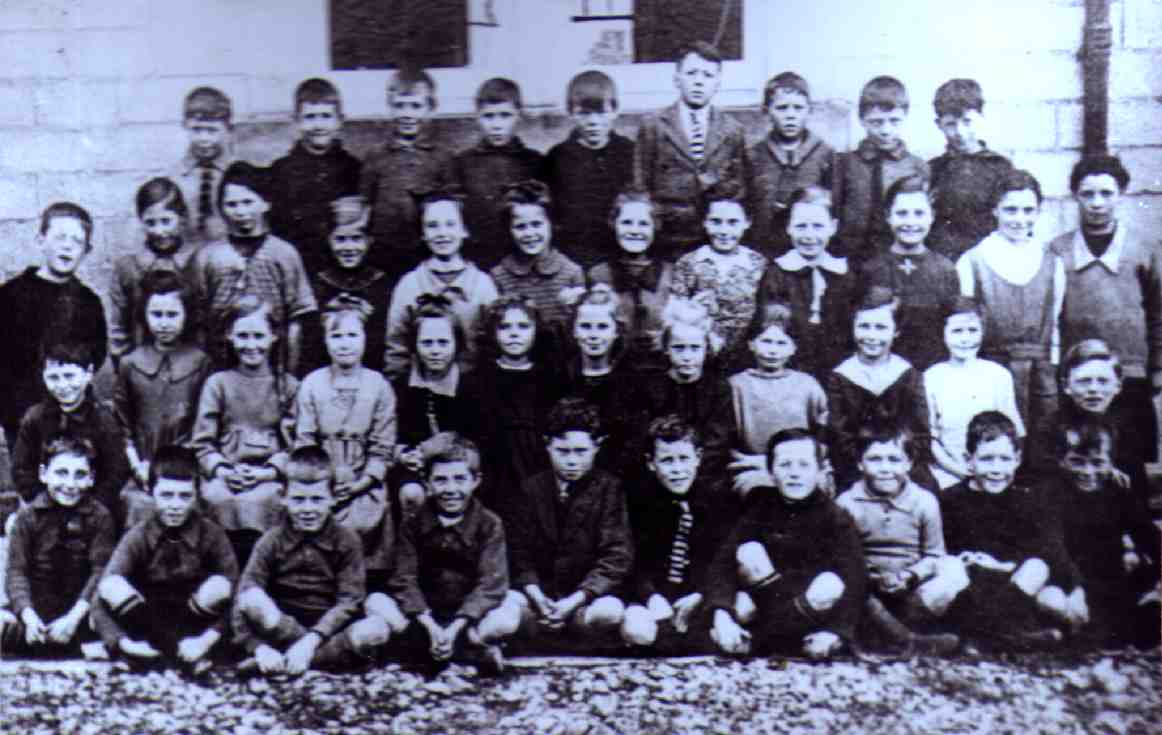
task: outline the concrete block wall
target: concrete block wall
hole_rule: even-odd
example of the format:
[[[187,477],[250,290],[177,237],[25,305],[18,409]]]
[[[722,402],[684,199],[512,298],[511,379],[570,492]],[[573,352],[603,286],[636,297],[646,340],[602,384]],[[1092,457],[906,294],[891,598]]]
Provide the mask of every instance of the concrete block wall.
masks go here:
[[[94,254],[83,266],[81,277],[103,294],[114,256],[138,248],[141,238],[131,211],[134,191],[148,177],[166,171],[182,154],[181,100],[190,87],[215,84],[232,96],[237,114],[237,154],[263,164],[282,154],[294,139],[289,120],[294,85],[307,76],[325,75],[341,87],[349,121],[347,143],[356,154],[364,154],[382,134],[386,71],[329,71],[327,0],[18,0],[0,3],[0,230],[0,277],[6,278],[39,259],[34,243],[37,213],[54,200],[70,198],[90,209],[97,219]],[[758,105],[764,80],[785,69],[797,69],[812,82],[815,100],[814,128],[836,147],[851,147],[861,136],[854,109],[860,86],[874,74],[892,73],[908,84],[913,110],[906,133],[910,147],[925,158],[939,154],[944,144],[932,121],[931,98],[938,84],[954,76],[973,76],[985,86],[990,144],[1039,176],[1050,198],[1040,225],[1046,237],[1076,225],[1076,210],[1068,200],[1067,174],[1081,147],[1081,76],[1078,58],[1084,12],[1081,0],[990,0],[956,6],[924,0],[744,0],[744,60],[727,63],[719,102],[748,125],[755,140],[766,132]],[[566,80],[583,66],[602,23],[570,24],[575,3],[568,0],[494,0],[499,27],[470,27],[469,67],[435,70],[439,93],[439,132],[453,149],[472,143],[471,102],[475,88],[486,76],[510,76],[522,84],[528,109],[522,134],[531,145],[545,149],[568,134],[561,101]],[[1135,175],[1125,217],[1162,234],[1162,0],[1114,0],[1110,142]],[[618,126],[632,135],[641,112],[670,103],[674,97],[670,64],[602,66],[618,82],[624,114]]]

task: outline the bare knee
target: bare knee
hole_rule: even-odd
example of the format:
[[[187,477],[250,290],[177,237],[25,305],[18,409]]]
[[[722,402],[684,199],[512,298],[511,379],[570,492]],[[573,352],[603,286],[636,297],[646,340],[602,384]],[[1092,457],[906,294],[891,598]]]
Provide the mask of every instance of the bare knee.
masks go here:
[[[348,635],[353,648],[358,655],[366,657],[374,655],[375,651],[387,643],[390,637],[390,632],[387,622],[375,615],[370,615],[351,624],[348,630]]]
[[[734,608],[734,616],[740,625],[747,625],[753,621],[757,613],[757,607],[749,593],[742,591],[736,592]]]
[[[598,598],[588,605],[584,611],[582,623],[587,627],[613,628],[621,625],[625,614],[625,604],[617,598],[612,596],[604,596]]]
[[[135,597],[140,597],[138,592],[122,575],[108,575],[101,579],[97,588],[98,597],[110,608],[115,610],[123,606]]]
[[[631,645],[648,646],[655,644],[658,631],[657,622],[647,608],[639,605],[632,605],[626,609],[621,629],[622,640]]]
[[[736,552],[736,560],[738,564],[739,579],[744,586],[752,586],[760,583],[768,579],[773,575],[775,570],[767,552],[763,545],[757,542],[752,541],[740,545]]]
[[[923,607],[935,615],[943,615],[958,595],[969,586],[970,581],[963,564],[957,557],[947,556],[937,560],[935,576],[924,583],[917,589],[916,593]]]
[[[521,621],[521,608],[515,601],[510,603],[507,598],[504,602],[484,615],[477,625],[477,633],[480,640],[484,643],[491,643],[512,636],[519,629]]]
[[[220,613],[229,603],[233,587],[229,579],[221,575],[213,575],[205,580],[194,593],[193,600],[197,607],[210,614]]]
[[[845,590],[845,585],[839,576],[829,571],[822,573],[815,577],[805,592],[805,598],[808,605],[817,612],[828,612],[839,602]]]
[[[244,616],[263,630],[269,631],[276,628],[281,617],[281,612],[272,598],[260,587],[252,586],[238,594],[238,607]]]
[[[1064,591],[1060,587],[1052,585],[1044,586],[1037,594],[1035,598],[1038,608],[1060,616],[1064,616],[1066,611],[1067,603],[1067,597]]]
[[[1033,598],[1044,587],[1049,578],[1049,567],[1044,561],[1038,558],[1030,558],[1021,564],[1011,577],[1011,581],[1026,594]]]
[[[376,592],[368,596],[364,604],[364,610],[367,615],[377,617],[386,623],[391,633],[398,634],[407,628],[409,623],[406,616],[402,613],[394,599],[384,593]]]
[[[409,517],[419,510],[422,506],[426,499],[426,492],[424,488],[421,484],[414,482],[408,482],[401,486],[399,490],[400,507],[404,518]]]

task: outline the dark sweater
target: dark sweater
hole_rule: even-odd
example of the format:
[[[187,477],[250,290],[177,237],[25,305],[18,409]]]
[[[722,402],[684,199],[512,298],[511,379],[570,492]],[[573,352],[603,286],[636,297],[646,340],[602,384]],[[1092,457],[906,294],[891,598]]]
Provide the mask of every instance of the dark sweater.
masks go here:
[[[954,261],[966,251],[977,244],[995,229],[995,219],[992,212],[995,187],[1002,176],[1013,168],[1009,159],[985,148],[974,154],[960,154],[949,151],[929,161],[932,190],[934,194],[934,221],[928,241],[931,248]]]
[[[365,264],[352,271],[330,266],[313,277],[312,283],[319,308],[323,310],[328,302],[341,294],[362,298],[372,306],[373,312],[365,324],[366,341],[363,362],[365,366],[373,370],[383,371],[388,308],[391,291],[385,272]],[[300,374],[304,376],[314,369],[330,364],[330,359],[326,351],[323,331],[320,319],[305,319],[302,356],[300,360]]]
[[[498,211],[503,189],[514,182],[542,177],[543,154],[525,146],[519,137],[514,137],[506,146],[495,147],[482,142],[456,155],[452,163],[452,181],[464,191],[466,198],[464,212],[465,225],[470,235],[461,253],[486,272],[511,251],[511,236],[502,223]]]

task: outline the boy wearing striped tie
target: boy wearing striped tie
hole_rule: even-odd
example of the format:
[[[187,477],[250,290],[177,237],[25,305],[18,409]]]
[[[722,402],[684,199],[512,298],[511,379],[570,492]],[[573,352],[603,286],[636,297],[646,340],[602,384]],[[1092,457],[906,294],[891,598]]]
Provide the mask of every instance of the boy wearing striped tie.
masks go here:
[[[623,640],[630,645],[655,647],[666,654],[692,653],[706,646],[705,636],[694,615],[702,603],[709,564],[735,517],[714,493],[714,487],[700,470],[704,446],[698,430],[674,414],[653,419],[647,431],[645,461],[652,478],[628,497],[630,522],[637,552],[635,570],[627,596],[630,601],[621,630]]]
[[[188,150],[169,177],[180,186],[184,200],[191,209],[189,221],[190,241],[199,245],[224,237],[226,233],[226,226],[218,207],[217,193],[224,172],[235,160],[232,149],[232,104],[229,97],[214,87],[202,86],[194,89],[185,98],[183,110],[183,125],[189,140]]]
[[[658,209],[657,219],[662,225],[654,244],[654,251],[672,262],[698,243],[702,236],[700,210],[703,192],[713,185],[726,182],[735,185],[743,197],[743,163],[747,144],[742,126],[710,104],[721,83],[722,58],[715,46],[699,41],[684,47],[677,56],[674,83],[681,96],[675,104],[643,120],[637,139],[634,160],[634,178],[637,186],[649,190]]]

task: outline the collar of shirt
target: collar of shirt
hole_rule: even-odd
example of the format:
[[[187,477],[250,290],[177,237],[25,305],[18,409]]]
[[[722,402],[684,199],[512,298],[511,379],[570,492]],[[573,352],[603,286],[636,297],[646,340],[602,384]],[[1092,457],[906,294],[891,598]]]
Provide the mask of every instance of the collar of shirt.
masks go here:
[[[834,372],[838,373],[857,385],[878,395],[894,383],[912,366],[906,359],[892,353],[885,364],[871,368],[863,363],[854,355],[848,358],[834,368]]]
[[[280,530],[280,538],[285,555],[307,545],[312,545],[325,552],[332,552],[338,547],[338,527],[333,517],[328,517],[320,531],[313,534],[306,534],[294,529],[289,520],[285,521]]]
[[[837,275],[845,275],[848,271],[847,259],[834,256],[826,251],[821,252],[814,262],[806,260],[797,250],[792,249],[775,260],[779,267],[788,272],[796,272],[808,268],[816,267]]]
[[[189,550],[197,552],[202,534],[201,517],[196,508],[191,513],[185,524],[177,531],[178,538],[186,545]],[[166,535],[169,529],[161,523],[156,511],[147,520],[144,529],[144,538],[150,548],[156,548],[162,536]]]
[[[902,140],[897,140],[896,145],[892,148],[887,150],[881,149],[869,138],[864,138],[859,144],[856,150],[857,155],[866,162],[871,163],[880,158],[889,159],[895,161],[903,160],[908,154],[906,146]]]
[[[799,166],[822,141],[813,133],[809,130],[805,130],[799,144],[793,148],[785,148],[776,141],[773,131],[766,139],[767,146],[771,153],[782,166]]]
[[[711,106],[708,104],[699,109],[690,108],[683,100],[678,101],[678,115],[684,133],[689,141],[692,124],[692,118],[697,118],[702,128],[704,142],[709,134],[711,111]]]
[[[442,378],[436,381],[427,380],[421,373],[419,368],[418,359],[413,358],[412,367],[408,382],[408,387],[426,389],[436,394],[451,398],[455,398],[460,376],[459,365],[453,363],[447,374]]]
[[[224,173],[227,168],[236,161],[233,154],[229,149],[224,149],[222,154],[213,160],[206,163],[205,167],[214,170],[219,174]],[[183,157],[181,163],[181,169],[183,174],[187,175],[200,170],[203,166],[202,162],[188,152]]]
[[[916,251],[904,252],[898,243],[893,243],[888,250],[890,254],[903,258],[912,258],[921,259],[927,255],[930,252],[925,245],[921,244],[920,249]]]
[[[1118,226],[1115,231],[1114,236],[1108,248],[1100,258],[1095,258],[1085,242],[1085,238],[1080,229],[1075,232],[1073,239],[1073,247],[1074,267],[1075,271],[1082,271],[1097,261],[1111,273],[1116,275],[1118,271],[1118,264],[1125,245],[1126,235],[1124,226]]]
[[[427,123],[423,123],[415,139],[409,142],[405,142],[395,135],[391,135],[386,141],[385,146],[388,150],[396,151],[409,150],[415,148],[429,150],[435,147],[434,137]]]
[[[495,146],[488,143],[482,139],[474,146],[467,151],[479,155],[506,154],[523,154],[528,149],[518,135],[514,135],[509,142],[501,146]]]
[[[153,377],[157,376],[163,364],[168,360],[172,380],[177,380],[185,377],[196,371],[201,363],[200,357],[202,353],[196,348],[186,345],[181,346],[169,352],[160,351],[154,344],[144,344],[137,349],[133,360],[129,363],[138,371],[148,376]]]
[[[95,426],[96,423],[92,416],[95,406],[95,398],[91,384],[85,390],[84,397],[79,405],[72,411],[68,412],[64,411],[56,400],[51,398],[46,401],[47,409],[45,416],[62,429],[66,429],[70,425],[86,425]]]
[[[980,147],[977,151],[969,153],[964,153],[954,150],[950,145],[946,145],[946,149],[944,156],[950,158],[969,158],[973,157],[986,158],[996,158],[1001,157],[999,154],[989,149],[986,142],[982,140],[980,142]]]
[[[179,273],[183,272],[194,253],[194,247],[184,241],[177,250],[170,254],[158,254],[147,246],[138,251],[134,256],[135,261],[142,272],[147,272],[155,269],[158,263],[173,262],[174,270]]]
[[[435,532],[441,531],[454,533],[467,543],[475,536],[475,531],[481,521],[480,502],[475,498],[470,498],[462,516],[455,523],[448,524],[438,513],[433,502],[427,503],[415,519],[418,538],[424,538]]]
[[[923,490],[911,480],[908,480],[903,490],[895,496],[889,497],[875,493],[868,489],[864,480],[860,479],[855,482],[848,492],[854,502],[872,503],[891,507],[903,513],[912,513],[920,499],[919,493]]]
[[[331,267],[320,272],[318,276],[319,280],[328,285],[341,291],[350,292],[364,291],[384,276],[383,271],[368,265],[363,265],[353,270],[348,270]]]
[[[1015,244],[998,233],[994,232],[984,238],[976,247],[979,255],[991,269],[1004,279],[1015,285],[1024,285],[1030,282],[1041,268],[1043,259],[1047,256],[1046,244],[1034,240],[1021,244]]]
[[[562,257],[556,249],[551,246],[528,262],[522,262],[512,255],[507,256],[502,262],[506,270],[518,276],[527,276],[534,271],[540,276],[549,277],[559,272],[563,266]]]

